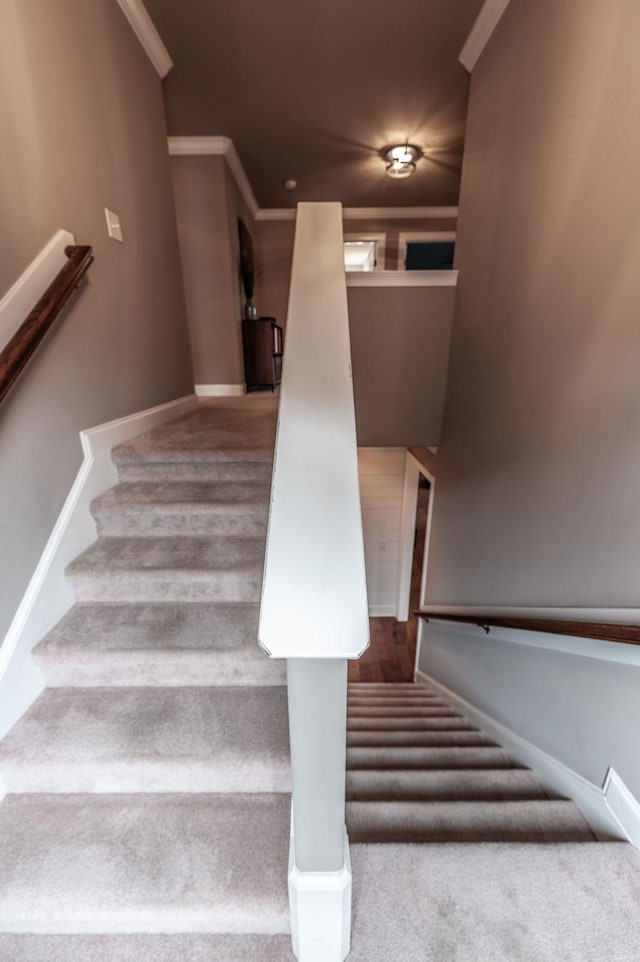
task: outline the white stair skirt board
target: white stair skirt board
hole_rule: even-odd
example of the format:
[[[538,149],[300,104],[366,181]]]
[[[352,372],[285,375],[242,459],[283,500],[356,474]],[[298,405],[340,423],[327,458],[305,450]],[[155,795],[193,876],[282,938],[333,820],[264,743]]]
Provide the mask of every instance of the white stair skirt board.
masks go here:
[[[59,230],[39,253],[13,285],[0,300],[0,351],[4,348],[67,261],[65,250],[67,246],[76,244],[74,235],[67,230]]]
[[[547,786],[570,799],[577,805],[599,840],[604,841],[623,838],[627,833],[621,830],[621,821],[608,804],[602,789],[542,750],[464,699],[432,677],[416,669],[415,680],[429,685],[440,691],[457,706],[462,714],[489,735],[493,735],[496,741],[508,751],[511,756],[534,771]]]
[[[288,882],[293,953],[300,962],[343,962],[350,950],[352,878],[348,839],[345,829],[344,866],[340,872],[300,872],[295,865],[294,836],[292,830],[289,860]]]
[[[213,397],[220,397],[241,396],[246,393],[246,388],[244,384],[196,384],[194,388],[196,396],[204,398]]]
[[[630,791],[613,768],[609,768],[603,786],[603,793],[606,804],[616,818],[630,843],[640,850],[640,803]]]
[[[0,738],[8,731],[44,688],[43,678],[30,657],[31,650],[75,602],[74,593],[64,574],[66,566],[97,539],[96,528],[89,507],[93,499],[117,483],[117,470],[110,457],[111,448],[165,422],[176,418],[197,407],[198,401],[194,395],[190,395],[81,432],[80,438],[84,455],[83,461],[0,649]]]

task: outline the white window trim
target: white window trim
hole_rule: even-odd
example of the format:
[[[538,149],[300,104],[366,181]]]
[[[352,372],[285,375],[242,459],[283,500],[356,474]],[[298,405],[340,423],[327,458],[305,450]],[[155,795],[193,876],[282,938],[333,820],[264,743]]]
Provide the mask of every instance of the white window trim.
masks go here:
[[[375,241],[377,245],[376,248],[376,261],[375,272],[385,270],[386,250],[386,233],[364,232],[362,233],[345,233],[343,236],[344,242],[363,241]]]
[[[405,271],[406,269],[405,265],[407,248],[407,242],[427,242],[456,241],[457,231],[403,231],[398,234],[398,270]]]

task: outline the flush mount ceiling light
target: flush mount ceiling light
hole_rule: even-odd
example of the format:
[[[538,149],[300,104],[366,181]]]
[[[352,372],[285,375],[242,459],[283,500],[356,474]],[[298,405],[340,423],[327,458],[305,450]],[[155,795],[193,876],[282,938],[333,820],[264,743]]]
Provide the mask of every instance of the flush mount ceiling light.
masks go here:
[[[405,178],[411,175],[416,169],[416,163],[423,155],[422,149],[415,145],[406,143],[399,145],[393,145],[385,148],[380,152],[386,164],[386,171],[387,175],[395,179]]]

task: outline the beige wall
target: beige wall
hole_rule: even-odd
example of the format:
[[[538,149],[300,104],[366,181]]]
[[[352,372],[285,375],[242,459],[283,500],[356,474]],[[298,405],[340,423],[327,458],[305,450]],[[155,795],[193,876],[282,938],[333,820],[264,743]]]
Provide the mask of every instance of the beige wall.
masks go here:
[[[286,324],[292,253],[295,227],[294,221],[257,221],[256,226],[257,243],[256,248],[261,273],[258,281],[256,298],[259,313],[277,317],[279,323]],[[451,231],[456,229],[456,221],[452,219],[406,219],[399,218],[379,220],[348,220],[344,222],[344,234],[384,233],[386,237],[385,269],[396,270],[398,264],[399,236],[400,232]]]
[[[563,3],[510,4],[472,77],[457,249],[460,272],[442,445],[437,464],[438,484],[428,596],[432,602],[585,605],[637,605],[640,570],[640,323],[640,193],[638,189],[640,115],[629,107],[629,93],[640,85],[636,38],[640,29],[640,4],[620,0],[605,4],[569,0]]]
[[[239,269],[239,240],[237,220],[241,216],[250,232],[254,233],[253,220],[223,156],[173,156],[171,162],[181,255],[196,384],[212,384],[239,385],[244,382],[241,325],[243,298]]]
[[[6,291],[59,227],[73,231],[79,244],[92,244],[96,254],[87,285],[2,406],[0,420],[0,639],[4,636],[82,459],[78,430],[188,394],[193,388],[166,142],[166,133],[160,80],[114,0],[78,4],[70,0],[2,0],[0,18],[0,295]],[[103,208],[107,206],[120,215],[125,241],[123,246],[107,238]]]
[[[640,192],[638,188],[640,121],[634,98],[640,84],[640,4],[619,0],[601,4],[588,0],[510,4],[472,76],[456,255],[460,272],[442,443],[433,467],[437,478],[426,598],[433,603],[605,606],[638,606],[640,571]],[[428,623],[420,666],[520,735],[599,787],[610,764],[640,798],[638,747],[640,663],[628,646],[566,641],[567,650],[540,650],[532,633],[498,629],[486,637],[480,628]],[[543,644],[563,647],[562,639],[541,638]]]
[[[440,437],[455,287],[403,287],[373,288],[349,287],[348,299],[354,394],[358,441],[359,445],[378,446],[439,445]]]

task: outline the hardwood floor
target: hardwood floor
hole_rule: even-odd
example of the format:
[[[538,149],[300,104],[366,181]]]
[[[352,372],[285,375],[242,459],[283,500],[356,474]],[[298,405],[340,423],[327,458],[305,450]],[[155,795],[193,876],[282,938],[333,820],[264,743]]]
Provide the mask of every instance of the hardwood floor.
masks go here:
[[[370,647],[360,659],[349,663],[349,682],[383,682],[392,683],[413,681],[417,638],[417,619],[412,613],[419,605],[425,542],[429,492],[428,482],[421,482],[418,497],[410,601],[408,622],[398,622],[395,618],[383,617],[370,617]]]

